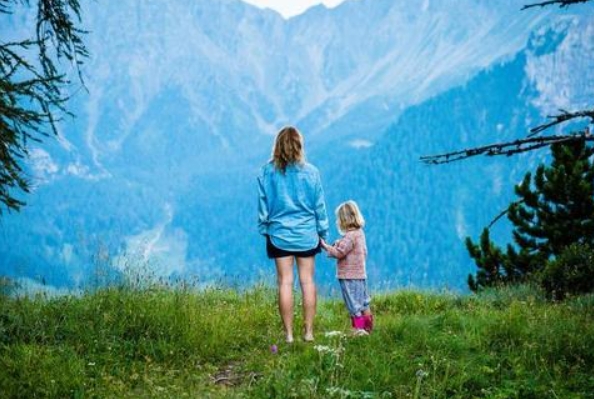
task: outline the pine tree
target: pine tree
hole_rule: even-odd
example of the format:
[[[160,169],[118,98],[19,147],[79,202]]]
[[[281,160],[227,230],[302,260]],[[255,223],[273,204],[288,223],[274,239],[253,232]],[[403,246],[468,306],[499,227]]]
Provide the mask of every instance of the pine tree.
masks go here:
[[[551,148],[553,160],[550,166],[539,165],[533,179],[530,171],[526,174],[522,182],[515,187],[515,192],[519,199],[508,207],[507,216],[513,226],[513,237],[515,245],[508,245],[505,254],[489,239],[488,228],[484,230],[480,240],[480,248],[467,237],[467,247],[478,268],[476,277],[469,276],[469,287],[473,290],[488,286],[534,278],[545,268],[547,261],[561,255],[566,248],[573,244],[594,245],[594,165],[590,159],[594,152],[594,148],[587,146],[585,139],[561,144],[553,144]]]
[[[80,22],[80,6],[78,0],[37,0],[35,4],[37,12],[35,37],[19,41],[8,41],[0,39],[0,215],[4,208],[17,211],[25,203],[15,195],[17,191],[28,192],[30,187],[22,163],[28,156],[28,147],[31,142],[38,142],[51,133],[56,133],[56,123],[61,114],[69,114],[64,105],[67,99],[65,94],[69,81],[59,69],[58,60],[67,59],[79,72],[79,77],[82,83],[79,67],[88,53],[81,38],[85,32],[77,28],[75,22]],[[31,6],[32,0],[0,0],[0,17],[9,15],[19,6]]]
[[[585,141],[581,140],[562,145],[558,144],[551,146],[553,159],[551,167],[539,166],[534,177],[534,189],[531,188],[531,174],[527,173],[523,182],[516,187],[516,193],[524,201],[515,203],[509,209],[508,217],[515,227],[513,234],[516,245],[532,254],[540,254],[537,258],[548,258],[558,255],[572,243],[594,244],[594,168],[589,158],[594,152],[594,148],[586,146]],[[538,264],[532,268],[540,268]]]
[[[513,237],[518,249],[509,243],[505,254],[490,241],[488,227],[481,233],[480,246],[473,243],[470,238],[466,238],[466,246],[478,269],[476,276],[468,275],[468,286],[474,291],[484,287],[531,278],[548,267],[555,270],[548,273],[549,282],[542,280],[543,286],[551,285],[551,276],[563,275],[564,271],[560,269],[568,262],[555,262],[552,268],[550,260],[563,254],[572,259],[566,252],[570,248],[590,248],[594,237],[594,197],[592,164],[588,159],[594,150],[586,146],[586,142],[594,142],[594,137],[589,126],[564,134],[542,135],[548,128],[586,118],[594,126],[594,108],[570,112],[562,109],[560,115],[550,116],[551,121],[532,128],[528,137],[506,142],[495,143],[436,155],[422,156],[421,160],[429,164],[440,164],[453,162],[480,155],[493,156],[503,155],[508,156],[550,147],[554,161],[549,169],[541,165],[536,172],[534,180],[535,190],[531,188],[531,173],[527,174],[521,184],[516,187],[516,193],[522,200],[512,203],[495,221],[506,214],[514,226]],[[594,0],[549,0],[526,5],[521,9],[526,9],[556,5],[562,8],[581,3],[588,3]],[[582,276],[592,279],[594,275],[589,275],[589,267]]]
[[[489,231],[486,227],[480,237],[480,246],[473,243],[469,236],[465,241],[468,252],[474,260],[478,268],[476,276],[468,275],[468,282],[469,288],[473,291],[477,291],[483,287],[499,285],[508,280],[504,272],[504,256],[501,250],[491,241]]]

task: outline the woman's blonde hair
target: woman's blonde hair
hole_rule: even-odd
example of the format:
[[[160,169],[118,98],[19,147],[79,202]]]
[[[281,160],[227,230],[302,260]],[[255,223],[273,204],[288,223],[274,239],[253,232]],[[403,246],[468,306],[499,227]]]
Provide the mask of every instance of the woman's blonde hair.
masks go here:
[[[281,129],[277,135],[275,141],[272,154],[272,161],[277,169],[284,173],[288,165],[295,163],[301,163],[305,161],[305,156],[303,146],[303,138],[300,132],[294,127],[288,126]]]
[[[344,202],[337,207],[335,212],[337,220],[337,226],[340,232],[343,234],[348,230],[357,229],[364,227],[365,223],[363,216],[360,211],[358,206],[355,201],[351,200]]]

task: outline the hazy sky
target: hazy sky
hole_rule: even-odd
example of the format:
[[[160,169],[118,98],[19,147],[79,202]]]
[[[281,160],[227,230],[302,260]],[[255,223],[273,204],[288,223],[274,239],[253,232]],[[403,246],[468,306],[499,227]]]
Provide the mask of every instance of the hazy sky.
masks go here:
[[[274,9],[286,18],[300,14],[312,6],[323,3],[328,7],[334,7],[345,0],[242,0],[248,3],[255,5],[261,8],[267,8]]]

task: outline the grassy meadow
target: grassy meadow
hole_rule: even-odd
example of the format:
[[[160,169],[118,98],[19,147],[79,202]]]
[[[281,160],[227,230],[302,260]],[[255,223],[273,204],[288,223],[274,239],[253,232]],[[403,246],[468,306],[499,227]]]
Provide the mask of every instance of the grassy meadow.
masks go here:
[[[24,298],[0,297],[0,398],[415,398],[524,398],[594,398],[594,296],[579,297],[558,303],[547,302],[536,289],[526,286],[485,292],[479,295],[461,295],[404,290],[375,295],[373,303],[377,329],[368,337],[349,337],[349,321],[341,300],[320,300],[316,322],[316,342],[285,344],[273,289],[259,286],[244,290],[218,288],[196,289],[153,286],[141,289],[111,288],[76,296]],[[300,311],[296,308],[296,328],[300,328]]]

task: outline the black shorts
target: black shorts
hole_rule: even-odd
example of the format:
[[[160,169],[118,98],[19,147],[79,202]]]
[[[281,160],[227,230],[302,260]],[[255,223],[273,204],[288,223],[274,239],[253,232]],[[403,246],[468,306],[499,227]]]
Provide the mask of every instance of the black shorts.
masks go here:
[[[266,249],[268,258],[272,259],[277,258],[289,256],[302,257],[310,257],[315,255],[321,252],[321,242],[314,248],[309,250],[303,251],[289,251],[281,249],[273,245],[269,236],[266,234]]]

